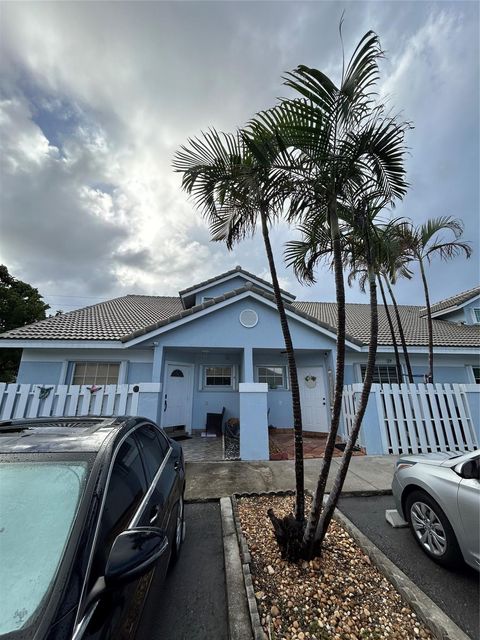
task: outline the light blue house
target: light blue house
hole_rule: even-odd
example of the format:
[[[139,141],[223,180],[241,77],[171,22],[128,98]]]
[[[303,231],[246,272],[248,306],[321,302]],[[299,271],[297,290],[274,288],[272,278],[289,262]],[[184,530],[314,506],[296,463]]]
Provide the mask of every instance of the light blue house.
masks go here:
[[[282,428],[292,427],[292,418],[287,361],[271,284],[238,267],[181,291],[177,297],[130,295],[54,317],[0,335],[0,347],[23,348],[17,383],[44,385],[92,385],[157,383],[157,392],[149,407],[150,416],[164,427],[184,426],[188,432],[205,429],[206,413],[225,411],[225,418],[240,417],[242,428],[246,427],[245,412],[265,412],[267,424]],[[336,304],[296,301],[294,296],[284,290],[283,295],[297,357],[304,427],[306,431],[327,432],[329,428],[336,349]],[[480,287],[434,305],[435,382],[480,383]],[[369,310],[366,304],[347,304],[347,350],[345,384],[361,383],[367,353],[369,336]],[[415,376],[420,383],[427,369],[427,326],[423,308],[416,306],[400,306],[403,324]],[[391,339],[384,311],[379,308],[380,332],[375,382],[398,383]]]

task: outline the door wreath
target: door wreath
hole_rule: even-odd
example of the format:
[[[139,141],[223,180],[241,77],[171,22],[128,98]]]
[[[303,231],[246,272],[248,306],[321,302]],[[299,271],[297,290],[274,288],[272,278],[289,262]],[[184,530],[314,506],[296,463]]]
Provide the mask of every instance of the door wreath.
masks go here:
[[[316,376],[310,375],[308,375],[304,378],[307,389],[308,388],[315,388],[316,386],[316,380],[317,380]]]

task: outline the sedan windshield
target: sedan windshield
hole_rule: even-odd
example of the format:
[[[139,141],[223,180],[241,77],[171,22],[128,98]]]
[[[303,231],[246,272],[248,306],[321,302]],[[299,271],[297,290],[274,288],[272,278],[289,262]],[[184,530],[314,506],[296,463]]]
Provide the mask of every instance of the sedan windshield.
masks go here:
[[[87,462],[56,462],[24,462],[0,463],[0,564],[2,576],[2,594],[0,602],[0,635],[23,629],[31,624],[42,602],[46,597],[54,580],[64,553],[87,478]]]

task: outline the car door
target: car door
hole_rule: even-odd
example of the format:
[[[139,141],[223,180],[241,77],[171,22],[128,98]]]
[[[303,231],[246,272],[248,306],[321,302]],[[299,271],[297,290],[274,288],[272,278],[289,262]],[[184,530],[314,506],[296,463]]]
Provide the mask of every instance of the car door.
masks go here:
[[[158,428],[150,424],[145,424],[137,430],[137,435],[149,482],[153,484],[149,504],[147,508],[151,526],[157,526],[167,532],[169,543],[173,542],[175,519],[173,512],[175,504],[175,494],[176,472],[171,454],[171,448],[167,439],[163,437]]]
[[[467,552],[479,568],[480,566],[480,483],[478,479],[472,478],[462,478],[459,484],[457,497],[459,510],[463,531],[463,539],[462,550],[464,554]],[[480,462],[480,458],[472,459],[476,464],[478,469]]]
[[[137,440],[132,432],[121,444],[112,462],[101,515],[94,546],[86,593],[90,592],[96,581],[104,575],[107,561],[113,542],[120,533],[130,527],[134,520],[140,526],[146,526],[148,522],[142,504],[147,494],[147,479]],[[94,612],[84,633],[81,637],[90,640],[128,640],[138,621],[138,617],[148,586],[148,576],[144,576],[106,593],[93,606]]]

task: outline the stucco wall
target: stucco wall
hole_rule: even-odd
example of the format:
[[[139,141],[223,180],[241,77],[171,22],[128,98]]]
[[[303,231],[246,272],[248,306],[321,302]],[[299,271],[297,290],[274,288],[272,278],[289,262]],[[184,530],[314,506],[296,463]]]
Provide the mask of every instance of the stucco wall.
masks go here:
[[[18,383],[70,384],[73,370],[73,362],[80,361],[94,361],[125,362],[125,379],[119,381],[128,383],[141,382],[152,382],[153,349],[128,349],[124,350],[94,349],[77,349],[73,350],[59,349],[24,349],[17,379]]]
[[[434,382],[443,383],[473,383],[471,366],[479,366],[479,356],[461,354],[452,352],[448,354],[434,354]],[[345,384],[361,382],[359,364],[366,362],[366,353],[350,353],[346,355]],[[409,353],[415,383],[422,382],[428,367],[428,354]],[[376,363],[395,366],[394,353],[378,353]],[[399,357],[403,366],[404,360],[401,352]],[[404,365],[404,374],[406,370]]]

